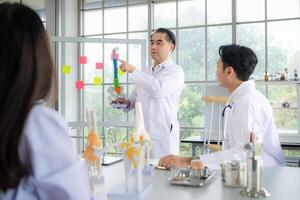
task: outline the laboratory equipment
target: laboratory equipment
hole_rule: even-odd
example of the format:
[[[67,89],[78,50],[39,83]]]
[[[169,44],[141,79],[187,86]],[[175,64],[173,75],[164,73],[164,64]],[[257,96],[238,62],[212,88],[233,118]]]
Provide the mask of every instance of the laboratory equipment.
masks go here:
[[[255,121],[253,124],[253,129],[251,133],[250,134],[250,142],[245,145],[245,149],[247,150],[247,183],[246,185],[240,192],[241,195],[247,197],[268,197],[271,195],[270,194],[266,189],[262,187],[262,137],[259,133],[258,129],[257,128],[255,132],[254,125],[258,125],[258,122]]]
[[[237,160],[231,161],[230,160],[223,162],[221,165],[221,169],[222,181],[225,186],[234,187],[244,187],[246,186],[247,176],[247,167],[245,162]]]

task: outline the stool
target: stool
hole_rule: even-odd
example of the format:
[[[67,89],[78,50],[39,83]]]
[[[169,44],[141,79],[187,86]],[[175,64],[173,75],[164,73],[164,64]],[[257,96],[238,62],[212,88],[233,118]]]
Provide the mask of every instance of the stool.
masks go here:
[[[223,129],[222,118],[221,118],[223,110],[228,100],[228,96],[203,96],[202,99],[205,103],[205,107],[204,126],[203,149],[203,154],[207,154],[211,152],[213,152],[220,151],[222,148],[220,144],[223,136],[222,133],[223,133]],[[218,136],[217,138],[213,138],[216,142],[216,144],[211,144],[212,135],[213,127],[213,123],[216,116],[217,118],[218,128],[217,130]],[[217,112],[215,112],[215,109],[217,109]]]

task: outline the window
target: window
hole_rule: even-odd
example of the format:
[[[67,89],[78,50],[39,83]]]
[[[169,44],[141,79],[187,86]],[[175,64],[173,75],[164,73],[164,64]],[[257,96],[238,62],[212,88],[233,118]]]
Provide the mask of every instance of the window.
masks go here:
[[[237,14],[237,21],[240,22],[251,21],[255,21],[264,20],[265,18],[265,1],[263,0],[250,0],[252,1],[237,0],[236,2],[237,10],[236,16]],[[253,12],[255,9],[255,15]]]
[[[248,47],[252,49],[256,54],[258,58],[258,63],[256,67],[255,71],[252,76],[256,78],[258,80],[262,80],[264,75],[266,59],[265,50],[266,50],[265,45],[266,40],[265,33],[265,23],[251,23],[247,24],[241,24],[237,25],[237,29],[236,38],[237,44],[243,45]]]
[[[191,0],[187,1],[179,1],[178,4],[178,26],[183,27],[187,26],[191,26],[204,25],[205,23],[205,0]]]
[[[107,33],[113,33],[122,32],[126,32],[127,27],[125,26],[127,25],[126,20],[126,9],[124,8],[108,8],[104,10],[104,32]]]
[[[237,0],[236,4],[237,10],[236,40],[238,44],[248,46],[254,50],[258,57],[259,61],[254,73],[253,77],[258,80],[262,80],[266,70],[273,77],[279,77],[287,67],[289,77],[286,78],[293,79],[294,70],[299,71],[300,60],[298,58],[300,54],[300,41],[299,37],[300,29],[300,0],[287,0],[289,1],[272,0],[258,1],[260,0],[249,1]],[[297,96],[295,83],[286,82],[282,82],[276,85],[272,84],[259,85],[260,89],[268,98],[272,104],[275,121],[279,133],[296,133],[300,131],[297,125]],[[289,108],[283,107],[282,104],[287,102],[290,106]],[[254,16],[252,13],[254,6],[256,14]]]
[[[232,21],[232,11],[231,4],[232,6],[231,0],[210,0],[208,1],[207,2],[207,23],[210,24],[231,23]]]
[[[281,72],[286,66],[291,73],[295,69],[300,69],[300,63],[296,61],[299,56],[300,46],[300,39],[299,35],[300,29],[300,19],[296,20],[278,21],[268,23],[268,36],[267,34],[268,44],[268,68],[271,73]]]
[[[83,24],[84,26],[83,31],[83,35],[89,35],[102,34],[103,30],[102,29],[102,11],[100,10],[95,10],[97,11],[92,10],[91,11],[87,11],[83,13],[83,18],[84,22]]]
[[[85,0],[83,1],[82,2],[82,8],[85,9],[93,9],[102,8],[102,0]]]
[[[299,0],[287,0],[283,1],[279,0],[268,0],[267,3],[267,7],[268,19],[272,19],[291,18],[295,18],[300,17]]]
[[[176,2],[170,2],[166,3],[160,3],[154,4],[154,29],[162,27],[169,28],[176,27]]]
[[[148,39],[154,29],[161,27],[170,28],[177,35],[177,47],[172,58],[183,67],[185,74],[185,86],[180,99],[180,109],[178,116],[181,126],[181,139],[194,135],[198,135],[204,125],[204,105],[200,98],[207,93],[206,84],[210,83],[214,84],[216,63],[219,56],[218,49],[220,45],[235,43],[253,48],[258,57],[259,61],[253,76],[257,80],[262,80],[266,69],[271,74],[280,73],[287,67],[291,79],[296,69],[300,74],[300,0],[294,0],[167,0],[157,0],[153,1],[147,0],[108,1],[82,0],[82,36],[92,36],[110,38]],[[257,87],[272,103],[276,125],[280,133],[298,133],[297,116],[297,91],[295,82],[275,82],[266,83],[258,81]],[[86,104],[98,98],[103,98],[97,102],[98,110],[103,116],[102,120],[108,123],[119,121],[132,123],[134,119],[133,112],[127,114],[111,108],[106,97],[107,89],[112,84],[112,70],[109,66],[110,60],[109,56],[112,46],[105,45],[101,47],[88,47],[96,54],[103,54],[104,62],[109,64],[103,74],[104,85],[101,90],[89,89],[90,94],[86,94],[85,100]],[[136,66],[141,67],[139,46],[133,45],[120,45],[120,56]],[[131,92],[133,85],[125,75],[121,80],[127,95]],[[190,146],[181,144],[181,154],[190,155]],[[130,134],[131,126],[120,128]],[[283,108],[281,104],[288,101],[290,108]],[[88,77],[91,72],[85,72],[85,77]],[[147,63],[151,63],[151,58],[147,57]],[[88,20],[89,16],[94,20]]]
[[[178,49],[177,47],[178,55],[178,64],[180,64],[184,70],[185,72],[185,80],[188,81],[201,81],[205,80],[205,32],[204,28],[195,28],[191,29],[182,29],[178,31]]]
[[[130,6],[128,9],[128,27],[129,31],[134,31],[147,30],[148,26],[148,6],[146,5],[140,5],[136,6]]]
[[[218,26],[208,27],[207,32],[207,80],[214,81],[216,80],[215,70],[216,68],[216,63],[219,57],[218,48],[222,45],[228,44],[232,43],[232,30],[231,26],[227,25],[225,26]]]

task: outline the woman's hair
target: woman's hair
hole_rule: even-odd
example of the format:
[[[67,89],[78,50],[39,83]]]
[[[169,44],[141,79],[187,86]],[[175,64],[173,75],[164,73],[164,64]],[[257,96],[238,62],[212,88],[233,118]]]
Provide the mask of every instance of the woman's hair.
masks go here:
[[[0,6],[0,28],[1,26],[0,36],[0,104],[0,190],[5,191],[18,185],[22,177],[28,174],[29,170],[21,160],[19,153],[19,146],[27,116],[35,103],[40,100],[47,100],[51,92],[55,90],[56,80],[49,45],[48,37],[44,27],[38,15],[31,9],[23,5],[16,3],[12,4],[3,2]]]

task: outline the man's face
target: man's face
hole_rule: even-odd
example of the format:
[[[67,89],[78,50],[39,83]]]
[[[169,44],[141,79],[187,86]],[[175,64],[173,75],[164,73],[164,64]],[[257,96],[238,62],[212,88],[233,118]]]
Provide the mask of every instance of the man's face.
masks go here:
[[[174,47],[174,45],[170,42],[166,40],[167,35],[165,34],[167,33],[156,33],[152,35],[150,42],[150,50],[152,59],[154,60],[156,64],[159,64],[166,60],[171,53]]]
[[[224,71],[223,68],[223,63],[220,57],[217,62],[216,75],[217,80],[220,86],[226,86],[226,76],[224,75],[226,75],[225,71],[226,73],[226,68]]]

